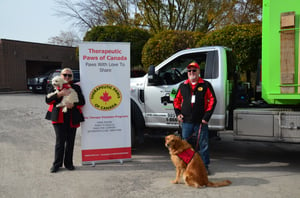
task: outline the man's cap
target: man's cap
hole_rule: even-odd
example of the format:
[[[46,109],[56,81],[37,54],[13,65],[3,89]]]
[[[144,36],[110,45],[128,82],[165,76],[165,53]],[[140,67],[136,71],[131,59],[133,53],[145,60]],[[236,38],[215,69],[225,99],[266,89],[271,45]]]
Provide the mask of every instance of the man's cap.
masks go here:
[[[200,68],[197,62],[194,61],[190,63],[187,67],[187,68],[194,67],[200,69]]]

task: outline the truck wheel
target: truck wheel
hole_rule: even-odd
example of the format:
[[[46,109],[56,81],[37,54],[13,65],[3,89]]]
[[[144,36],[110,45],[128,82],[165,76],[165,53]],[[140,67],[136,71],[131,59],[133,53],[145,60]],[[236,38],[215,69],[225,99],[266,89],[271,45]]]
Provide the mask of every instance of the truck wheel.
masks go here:
[[[136,134],[135,129],[133,123],[131,126],[131,147],[134,147],[136,143],[136,139],[135,136]]]

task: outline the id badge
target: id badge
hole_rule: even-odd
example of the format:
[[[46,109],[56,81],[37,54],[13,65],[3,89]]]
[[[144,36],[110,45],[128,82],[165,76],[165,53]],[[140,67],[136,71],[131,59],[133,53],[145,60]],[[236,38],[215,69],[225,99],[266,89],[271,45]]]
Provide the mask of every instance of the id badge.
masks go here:
[[[192,95],[191,100],[192,105],[194,102],[195,104],[195,95]]]

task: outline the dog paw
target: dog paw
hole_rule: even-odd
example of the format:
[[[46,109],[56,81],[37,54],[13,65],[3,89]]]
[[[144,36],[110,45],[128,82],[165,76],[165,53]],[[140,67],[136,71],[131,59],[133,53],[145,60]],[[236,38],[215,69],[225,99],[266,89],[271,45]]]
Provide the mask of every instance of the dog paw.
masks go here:
[[[174,184],[178,184],[180,182],[176,180],[172,180],[171,183]]]

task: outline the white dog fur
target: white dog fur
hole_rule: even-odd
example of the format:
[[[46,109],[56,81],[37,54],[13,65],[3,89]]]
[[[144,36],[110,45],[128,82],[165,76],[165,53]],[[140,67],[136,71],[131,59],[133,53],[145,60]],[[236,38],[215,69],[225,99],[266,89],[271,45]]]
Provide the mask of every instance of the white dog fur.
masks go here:
[[[57,103],[56,107],[63,107],[63,112],[67,112],[67,110],[66,103],[70,103],[75,104],[73,103],[79,102],[78,96],[76,91],[70,86],[71,87],[67,89],[70,90],[70,94],[66,96],[65,97],[64,95],[62,100],[58,105]],[[55,94],[57,94],[60,90],[64,89],[62,86],[68,82],[63,79],[63,78],[59,76],[55,76],[52,80],[52,84],[56,90],[53,92],[48,94],[47,97],[49,98]]]

